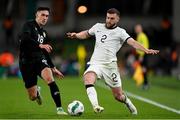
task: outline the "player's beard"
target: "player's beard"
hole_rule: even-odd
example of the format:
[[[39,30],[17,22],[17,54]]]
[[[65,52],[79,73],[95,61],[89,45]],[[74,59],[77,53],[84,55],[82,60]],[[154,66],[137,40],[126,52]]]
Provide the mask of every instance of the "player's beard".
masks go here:
[[[42,22],[41,20],[41,24],[42,26],[46,25],[47,21],[43,20]]]
[[[107,27],[105,28],[112,29],[114,28],[118,25],[116,24],[115,23],[111,25],[109,23],[109,27],[107,22],[105,26]]]

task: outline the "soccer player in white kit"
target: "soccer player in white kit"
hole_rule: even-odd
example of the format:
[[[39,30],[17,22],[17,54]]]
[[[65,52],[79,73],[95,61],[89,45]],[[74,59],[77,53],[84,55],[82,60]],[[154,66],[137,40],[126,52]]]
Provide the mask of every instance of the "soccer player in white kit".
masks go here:
[[[95,112],[98,113],[102,112],[105,109],[99,105],[98,102],[97,93],[94,86],[95,82],[97,78],[104,79],[106,84],[111,88],[113,95],[115,99],[125,104],[129,110],[132,114],[137,114],[137,110],[136,108],[131,101],[124,93],[122,89],[121,79],[118,70],[116,53],[117,53],[124,43],[126,43],[135,48],[143,51],[147,54],[156,54],[159,52],[158,50],[148,49],[145,48],[139,43],[129,36],[129,34],[123,29],[117,26],[118,23],[120,19],[120,14],[118,10],[114,8],[112,8],[107,11],[106,18],[106,23],[96,23],[93,27],[88,30],[82,31],[78,33],[73,32],[71,33],[67,33],[68,38],[86,39],[90,37],[91,36],[95,36],[96,41],[93,54],[91,58],[89,63],[90,65],[84,74],[84,84],[85,84],[88,97],[92,105]]]

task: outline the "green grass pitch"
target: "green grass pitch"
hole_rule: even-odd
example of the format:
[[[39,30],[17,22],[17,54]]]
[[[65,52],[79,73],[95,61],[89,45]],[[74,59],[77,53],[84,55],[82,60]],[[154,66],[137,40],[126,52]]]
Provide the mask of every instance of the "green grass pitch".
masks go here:
[[[79,100],[83,103],[85,107],[85,111],[82,115],[78,117],[72,116],[60,116],[56,115],[56,111],[55,106],[50,96],[49,88],[48,87],[43,80],[39,79],[38,84],[42,87],[41,92],[43,99],[43,104],[40,106],[35,102],[29,100],[25,89],[22,80],[18,78],[10,78],[6,80],[0,79],[0,119],[33,119],[37,118],[46,119],[180,119],[180,114],[175,113],[161,108],[138,100],[130,97],[130,98],[138,109],[138,115],[131,115],[126,107],[122,104],[116,101],[113,97],[110,90],[109,90],[101,86],[105,86],[102,80],[98,80],[96,87],[98,95],[100,105],[102,105],[105,109],[104,113],[99,114],[95,114],[92,109],[91,105],[86,94],[85,88],[82,81],[82,78],[78,77],[66,77],[62,80],[56,80],[58,85],[60,89],[63,107],[67,112],[67,107],[70,102],[74,100]],[[132,79],[128,78],[122,78],[123,90],[127,91],[140,96],[157,102],[180,111],[180,81],[179,81],[172,77],[160,77],[156,76],[150,78],[151,82],[151,86],[150,89],[145,91],[135,85],[135,83]]]

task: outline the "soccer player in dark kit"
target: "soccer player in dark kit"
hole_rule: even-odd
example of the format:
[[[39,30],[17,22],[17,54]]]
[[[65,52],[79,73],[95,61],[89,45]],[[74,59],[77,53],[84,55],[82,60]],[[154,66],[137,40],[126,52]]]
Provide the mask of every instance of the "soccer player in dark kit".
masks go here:
[[[58,77],[62,78],[63,74],[57,69],[56,68],[52,62],[49,55],[52,51],[52,47],[49,43],[49,39],[47,33],[42,27],[47,23],[50,11],[51,10],[47,7],[39,7],[36,12],[35,16],[35,20],[26,22],[23,26],[22,30],[20,34],[20,47],[19,64],[22,75],[30,100],[35,101],[40,105],[42,104],[42,98],[40,92],[40,88],[41,87],[37,86],[37,82],[38,76],[40,76],[50,88],[51,95],[56,105],[57,110],[57,114],[61,115],[65,115],[67,114],[63,109],[61,103],[60,93],[58,87],[55,82],[53,77],[53,73],[57,75]]]

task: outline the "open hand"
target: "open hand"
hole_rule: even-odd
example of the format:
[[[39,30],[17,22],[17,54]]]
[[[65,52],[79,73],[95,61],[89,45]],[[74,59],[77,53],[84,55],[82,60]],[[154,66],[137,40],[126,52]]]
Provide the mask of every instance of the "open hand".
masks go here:
[[[64,77],[64,76],[55,66],[53,69],[52,67],[52,71],[57,77],[61,78],[60,79]]]
[[[146,54],[154,54],[152,55],[157,54],[159,53],[159,50],[148,49],[146,52]]]
[[[77,38],[76,33],[74,32],[70,33],[69,31],[67,34],[66,32],[67,37],[73,39],[73,38]]]
[[[39,44],[39,46],[41,49],[45,49],[49,54],[52,50],[52,47],[48,44]]]

